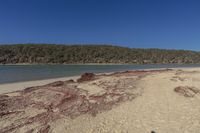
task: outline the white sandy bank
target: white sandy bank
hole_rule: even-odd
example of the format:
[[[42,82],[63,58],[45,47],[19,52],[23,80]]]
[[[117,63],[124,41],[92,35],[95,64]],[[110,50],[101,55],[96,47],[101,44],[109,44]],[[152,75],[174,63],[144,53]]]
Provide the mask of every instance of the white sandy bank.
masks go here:
[[[71,79],[77,79],[78,77],[79,76],[74,76],[72,77],[68,77],[56,78],[48,79],[40,80],[30,81],[20,82],[12,83],[0,84],[0,94],[8,93],[11,92],[26,89],[24,88],[35,86],[39,86],[43,85],[57,81],[63,81]]]

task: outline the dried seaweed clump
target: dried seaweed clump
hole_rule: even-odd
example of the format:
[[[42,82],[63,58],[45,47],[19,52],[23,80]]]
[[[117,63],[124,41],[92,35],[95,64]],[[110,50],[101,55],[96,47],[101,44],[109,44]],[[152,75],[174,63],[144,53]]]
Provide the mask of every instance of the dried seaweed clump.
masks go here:
[[[82,75],[81,76],[77,81],[77,82],[81,82],[93,80],[95,79],[95,74],[93,73],[85,73]]]
[[[179,86],[174,89],[175,92],[180,94],[181,95],[185,96],[186,97],[193,97],[198,93],[200,93],[200,89],[199,89],[195,87],[183,86]]]

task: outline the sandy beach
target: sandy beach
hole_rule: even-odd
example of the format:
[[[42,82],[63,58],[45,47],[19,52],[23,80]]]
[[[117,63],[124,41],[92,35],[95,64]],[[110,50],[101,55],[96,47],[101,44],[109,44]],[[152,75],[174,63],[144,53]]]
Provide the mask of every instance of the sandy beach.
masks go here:
[[[179,68],[174,69],[151,70],[129,71],[94,75],[90,73],[75,77],[36,81],[0,85],[0,109],[0,132],[4,133],[17,132],[44,132],[57,133],[61,132],[80,133],[150,133],[154,131],[157,133],[199,133],[200,129],[200,68]]]
[[[79,76],[75,76],[71,77],[66,77],[58,78],[46,79],[42,80],[28,81],[20,82],[10,83],[0,84],[0,94],[8,93],[11,92],[25,89],[26,88],[34,86],[39,86],[51,83],[51,82],[60,81],[64,81],[70,79],[77,79],[78,77]]]

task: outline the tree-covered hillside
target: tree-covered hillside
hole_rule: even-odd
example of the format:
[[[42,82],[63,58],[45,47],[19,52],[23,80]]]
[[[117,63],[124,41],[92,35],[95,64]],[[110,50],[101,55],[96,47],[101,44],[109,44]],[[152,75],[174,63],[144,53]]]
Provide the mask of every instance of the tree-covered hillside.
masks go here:
[[[65,64],[88,63],[125,63],[142,64],[163,63],[200,63],[200,52],[180,50],[173,50],[151,49],[134,49],[116,46],[106,45],[58,45],[36,44],[19,44],[17,45],[0,45],[0,64],[5,64],[28,63],[50,63],[48,64],[54,63]]]

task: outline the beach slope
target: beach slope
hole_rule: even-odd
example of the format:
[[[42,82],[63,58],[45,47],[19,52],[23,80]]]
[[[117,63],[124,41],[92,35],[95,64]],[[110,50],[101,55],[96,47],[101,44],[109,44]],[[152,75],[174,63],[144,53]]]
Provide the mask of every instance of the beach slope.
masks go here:
[[[129,71],[95,75],[92,73],[86,73],[79,77],[69,79],[49,82],[48,84],[36,84],[31,87],[26,88],[22,90],[14,90],[8,93],[0,94],[0,132],[4,133],[17,132],[31,133],[38,132],[44,133],[46,132],[57,133],[61,132],[80,133],[149,133],[153,131],[157,133],[166,133],[170,132],[175,133],[198,133],[200,130],[200,68],[183,68],[181,69],[144,70],[136,71]],[[13,88],[16,88],[13,83]]]

